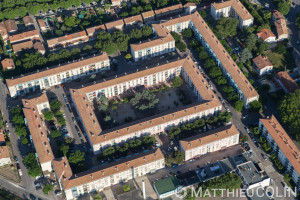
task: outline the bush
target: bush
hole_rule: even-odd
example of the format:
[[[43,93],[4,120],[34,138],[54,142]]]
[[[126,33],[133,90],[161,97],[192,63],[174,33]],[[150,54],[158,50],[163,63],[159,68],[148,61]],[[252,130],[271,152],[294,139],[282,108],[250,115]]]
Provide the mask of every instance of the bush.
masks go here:
[[[179,41],[175,43],[176,48],[181,52],[184,52],[186,50],[186,46],[185,43],[181,42],[183,41]]]
[[[43,113],[44,117],[47,121],[49,121],[53,120],[54,116],[53,112],[49,110],[47,111],[46,111]]]
[[[124,185],[123,188],[124,192],[126,192],[130,191],[130,187],[131,189],[130,185]]]
[[[275,49],[275,52],[279,54],[285,54],[287,51],[286,47],[284,45],[280,44],[281,45],[277,45]]]
[[[50,191],[52,191],[54,187],[52,184],[46,184],[43,189],[43,193],[48,195]]]
[[[185,38],[191,38],[193,35],[193,33],[191,29],[189,28],[185,29],[182,31],[182,36]]]
[[[183,80],[178,76],[176,76],[172,81],[172,87],[177,87],[177,88],[182,86],[183,82]]]
[[[22,139],[22,144],[26,145],[27,143],[28,145],[28,139],[24,137]]]

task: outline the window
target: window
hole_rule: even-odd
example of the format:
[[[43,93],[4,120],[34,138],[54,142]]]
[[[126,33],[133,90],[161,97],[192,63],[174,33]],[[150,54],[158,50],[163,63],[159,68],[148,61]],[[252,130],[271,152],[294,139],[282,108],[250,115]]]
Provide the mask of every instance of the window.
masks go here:
[[[70,76],[69,72],[66,72],[66,78],[69,78]]]
[[[83,67],[81,67],[80,70],[80,74],[83,74]]]
[[[95,64],[89,66],[89,71],[91,72],[95,72],[96,71],[96,67]]]
[[[59,73],[57,76],[57,81],[60,82],[61,82],[61,77]]]

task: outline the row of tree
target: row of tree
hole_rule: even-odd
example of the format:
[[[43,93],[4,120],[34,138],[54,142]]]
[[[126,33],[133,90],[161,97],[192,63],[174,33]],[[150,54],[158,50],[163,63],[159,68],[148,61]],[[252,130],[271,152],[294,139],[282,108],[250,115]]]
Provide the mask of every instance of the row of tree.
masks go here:
[[[127,142],[126,142],[121,145],[111,146],[105,149],[102,153],[98,158],[99,159],[105,159],[110,157],[114,157],[115,159],[121,157],[128,155],[129,151],[138,151],[143,147],[147,148],[154,145],[155,143],[155,137],[153,136],[144,136],[140,139],[132,139]]]
[[[23,112],[21,107],[17,106],[15,107],[13,107],[10,111],[11,115],[13,116],[12,121],[15,127],[15,133],[20,137],[21,137],[22,144],[27,144],[28,142],[27,135],[28,137],[27,127],[26,129],[24,118]]]
[[[225,123],[230,121],[231,117],[231,116],[227,111],[223,111],[216,116],[210,117],[205,118],[207,119],[198,119],[193,122],[192,122],[185,124],[179,125],[175,127],[173,127],[168,131],[168,135],[169,135],[171,139],[179,139],[187,137],[194,134],[196,130],[202,129],[207,125],[215,126],[219,124],[220,123]]]
[[[24,17],[27,13],[27,12],[33,15],[37,14],[40,10],[41,11],[47,12],[49,8],[53,10],[57,10],[59,8],[69,9],[72,5],[77,7],[81,5],[81,3],[85,3],[89,4],[94,0],[62,0],[58,1],[54,0],[4,0],[0,2],[0,8],[1,10],[0,15],[0,19],[13,19],[16,17]]]

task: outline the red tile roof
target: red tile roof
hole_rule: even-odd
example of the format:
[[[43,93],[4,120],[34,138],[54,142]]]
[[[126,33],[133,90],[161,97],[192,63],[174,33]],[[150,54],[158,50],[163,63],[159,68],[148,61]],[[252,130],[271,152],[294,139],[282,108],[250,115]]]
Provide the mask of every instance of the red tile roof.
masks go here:
[[[189,115],[200,112],[202,110],[207,110],[212,108],[221,106],[221,104],[215,96],[214,94],[190,57],[165,64],[124,76],[79,89],[70,89],[74,102],[80,114],[82,121],[93,144],[101,143],[107,141],[129,134],[161,124]],[[98,90],[102,89],[125,82],[149,75],[177,67],[183,67],[185,71],[189,76],[191,80],[205,102],[199,102],[188,106],[184,109],[175,110],[133,122],[129,126],[128,124],[111,129],[103,131],[97,119],[92,106],[87,98],[86,94]]]
[[[13,59],[7,58],[1,61],[1,62],[3,69],[10,69],[15,68],[15,65]]]
[[[34,98],[28,99],[22,99],[22,102],[24,107],[23,109],[24,115],[27,121],[29,131],[30,131],[36,152],[37,152],[39,160],[41,164],[44,163],[51,161],[55,158],[54,157],[50,144],[48,140],[48,132],[47,128],[42,124],[44,123],[38,111],[37,105],[47,102],[48,102],[48,99],[45,93],[41,95]]]
[[[226,126],[215,129],[204,133],[200,133],[196,135],[179,141],[181,145],[184,149],[185,151],[204,145],[230,137],[234,135],[239,135],[239,133],[235,126],[233,125],[228,125],[230,126]]]
[[[95,35],[102,31],[105,31],[106,29],[104,24],[98,26],[96,26],[89,28],[86,29],[88,36],[97,36]]]
[[[7,146],[0,146],[0,159],[6,158],[10,158],[10,154]]]
[[[57,176],[60,180],[65,190],[71,189],[72,188],[78,186],[113,175],[125,171],[132,170],[132,168],[136,168],[145,164],[164,159],[164,155],[159,148],[155,149],[135,155],[131,156],[127,158],[98,167],[94,169],[91,169],[87,171],[74,175],[73,174],[66,158],[62,158],[53,160],[53,165]]]
[[[291,93],[295,92],[295,90],[299,89],[298,85],[297,84],[290,76],[286,71],[281,71],[276,74],[276,78],[280,81],[285,88],[285,89]]]
[[[137,15],[125,18],[124,21],[127,26],[127,24],[136,23],[143,23],[143,20],[141,15],[139,15],[141,14]]]
[[[273,66],[273,65],[270,61],[266,56],[262,56],[260,55],[256,57],[252,60],[255,65],[260,69],[262,69],[268,66]]]
[[[30,25],[34,23],[32,18],[29,16],[25,16],[23,19],[25,25]]]
[[[2,21],[0,24],[0,33],[3,39],[6,37],[8,37],[8,34],[4,23]]]
[[[10,87],[23,83],[24,83],[38,79],[48,76],[54,75],[59,73],[73,69],[75,69],[82,66],[90,65],[94,63],[102,61],[109,60],[108,56],[104,52],[104,54],[83,59],[77,61],[72,63],[67,63],[63,65],[59,66],[55,66],[52,68],[39,72],[26,75],[16,78],[10,79],[6,79],[7,86]]]
[[[146,19],[150,17],[154,17],[154,15],[155,15],[153,10],[152,10],[145,12],[141,13],[144,19]]]
[[[277,144],[279,148],[283,153],[289,161],[298,174],[300,174],[300,152],[296,145],[295,145],[293,141],[288,135],[281,125],[277,120],[273,114],[271,117],[260,119],[261,122],[264,126]]]
[[[47,41],[49,47],[53,47],[60,44],[63,45],[67,43],[71,43],[75,41],[82,40],[88,40],[88,37],[85,31],[82,31],[74,33],[59,37],[48,40]]]
[[[2,129],[0,129],[0,140],[1,144],[3,142],[5,142],[5,138],[4,133]]]
[[[34,37],[39,37],[39,34],[37,30],[31,30],[33,31],[29,31],[14,35],[9,36],[9,39],[11,43],[13,43],[24,40],[30,39]]]
[[[154,11],[156,15],[160,15],[164,14],[162,15],[169,13],[167,12],[177,11],[177,10],[179,11],[183,9],[183,8],[182,4],[176,4],[178,5],[174,5],[170,6],[157,10]]]
[[[43,19],[38,19],[38,23],[41,29],[42,28],[46,28],[46,25]]]
[[[28,40],[30,41],[26,41],[19,43],[13,44],[12,46],[13,50],[15,53],[25,50],[33,48],[33,44],[32,40]]]
[[[253,17],[244,6],[239,0],[231,0],[227,1],[219,3],[216,3],[210,4],[217,10],[228,7],[232,7],[232,8],[239,16],[243,20],[253,19]]]
[[[19,30],[18,29],[17,25],[15,21],[16,20],[6,20],[5,22],[5,26],[8,33],[15,31]]]
[[[262,29],[261,31],[257,33],[257,37],[260,38],[262,38],[264,41],[269,38],[272,37],[276,38],[276,37],[270,29]]]

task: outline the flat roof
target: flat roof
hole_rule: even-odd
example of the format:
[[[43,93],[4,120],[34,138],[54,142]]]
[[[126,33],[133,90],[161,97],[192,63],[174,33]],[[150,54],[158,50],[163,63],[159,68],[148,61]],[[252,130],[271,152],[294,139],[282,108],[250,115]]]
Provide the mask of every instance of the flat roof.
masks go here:
[[[240,173],[243,177],[243,180],[246,181],[247,184],[250,185],[260,182],[263,180],[261,177],[260,173],[259,173],[254,164],[252,161],[248,161],[248,162],[238,165],[237,168],[238,168]]]
[[[156,189],[159,194],[160,195],[161,195],[174,190],[180,186],[180,182],[176,176],[171,176],[167,178],[165,178],[163,179],[155,182],[154,185]]]

